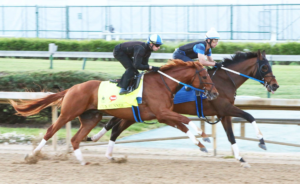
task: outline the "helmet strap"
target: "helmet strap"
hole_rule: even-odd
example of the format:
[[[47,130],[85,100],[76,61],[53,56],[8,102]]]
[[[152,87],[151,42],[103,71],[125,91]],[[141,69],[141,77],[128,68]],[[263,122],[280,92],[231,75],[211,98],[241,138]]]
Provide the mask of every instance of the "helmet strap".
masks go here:
[[[212,40],[211,38],[209,43],[206,39],[206,41],[210,47],[211,49],[212,47],[211,46]]]
[[[150,41],[149,43],[149,47],[153,52],[153,43]],[[150,44],[151,42],[152,44],[152,45]]]

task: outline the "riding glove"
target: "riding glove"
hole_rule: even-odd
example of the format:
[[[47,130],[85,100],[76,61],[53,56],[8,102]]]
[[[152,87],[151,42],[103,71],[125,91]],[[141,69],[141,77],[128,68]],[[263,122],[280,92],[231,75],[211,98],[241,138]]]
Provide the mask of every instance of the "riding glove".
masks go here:
[[[222,65],[223,67],[222,63],[218,63],[216,62],[214,66],[215,68],[220,69],[221,69]]]
[[[152,66],[152,69],[151,70],[155,72],[159,72],[157,71],[160,70],[160,67],[158,67]]]

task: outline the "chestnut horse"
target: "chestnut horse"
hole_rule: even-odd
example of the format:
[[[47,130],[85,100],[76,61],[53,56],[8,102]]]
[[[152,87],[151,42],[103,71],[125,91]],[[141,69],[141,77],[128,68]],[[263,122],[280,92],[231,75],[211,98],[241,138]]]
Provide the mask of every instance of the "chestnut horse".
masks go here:
[[[79,148],[80,143],[97,124],[102,118],[102,113],[104,112],[113,116],[131,121],[135,121],[131,108],[111,109],[97,111],[98,97],[98,88],[102,81],[92,80],[74,86],[64,91],[50,95],[44,98],[28,101],[23,101],[18,104],[12,100],[11,103],[20,116],[28,116],[36,114],[46,107],[53,105],[61,105],[61,114],[55,123],[49,127],[43,139],[36,149],[32,152],[34,156],[58,130],[69,121],[79,116],[81,126],[78,131],[71,140],[74,151],[76,157],[82,165],[88,164],[84,160],[81,152]],[[186,133],[191,140],[199,147],[204,147],[188,129],[184,124],[194,124],[186,117],[172,111],[173,107],[173,97],[179,88],[177,83],[157,73],[149,72],[144,77],[143,101],[139,106],[141,119],[146,120],[156,119],[161,123],[165,123],[172,126],[176,126],[181,130]],[[180,60],[170,60],[168,63],[161,67],[161,71],[183,83],[190,84],[196,88],[201,88],[210,89],[206,93],[210,101],[214,99],[219,95],[206,70],[199,62],[184,62]]]
[[[244,159],[239,156],[239,152],[232,129],[231,122],[231,116],[236,117],[242,117],[253,125],[260,142],[259,145],[262,149],[266,149],[263,137],[256,124],[254,117],[248,113],[234,106],[235,97],[237,89],[247,80],[247,78],[234,74],[229,73],[224,70],[211,69],[209,73],[219,93],[217,100],[211,101],[203,100],[203,111],[204,115],[209,116],[217,115],[221,120],[224,128],[227,134],[228,139],[232,145],[235,157],[238,160],[242,163],[246,163]],[[260,80],[264,80],[266,84],[264,84],[269,92],[276,91],[279,86],[272,72],[271,68],[263,50],[262,55],[259,50],[258,53],[238,53],[231,59],[225,59],[223,65],[228,68]],[[104,133],[112,128],[112,132],[110,140],[114,142],[123,130],[136,122],[128,120],[122,120],[114,116],[105,126],[100,132],[92,137],[93,142],[99,140]],[[195,101],[178,104],[175,104],[173,110],[178,113],[183,114],[197,115],[196,105]],[[113,151],[107,150],[110,154]],[[202,132],[198,132],[199,134],[203,134]],[[206,150],[203,147],[202,150]]]

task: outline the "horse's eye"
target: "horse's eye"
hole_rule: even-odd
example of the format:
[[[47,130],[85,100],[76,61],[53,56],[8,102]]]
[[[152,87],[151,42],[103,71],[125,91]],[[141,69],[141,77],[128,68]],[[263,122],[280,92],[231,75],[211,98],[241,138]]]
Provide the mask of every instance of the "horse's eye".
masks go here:
[[[267,72],[268,71],[268,67],[269,66],[265,65],[263,66],[262,67],[262,72]]]
[[[201,77],[204,79],[207,79],[207,77],[205,76]]]

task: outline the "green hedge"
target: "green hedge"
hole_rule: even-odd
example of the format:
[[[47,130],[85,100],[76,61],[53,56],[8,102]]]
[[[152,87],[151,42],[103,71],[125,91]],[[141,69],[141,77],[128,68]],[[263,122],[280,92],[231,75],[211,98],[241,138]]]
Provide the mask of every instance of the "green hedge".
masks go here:
[[[38,92],[43,91],[58,92],[58,87],[62,90],[67,89],[77,84],[91,80],[106,80],[113,77],[103,73],[89,72],[75,71],[53,72],[44,71],[38,72],[32,72],[28,71],[26,72],[2,72],[0,79],[0,91],[27,91]],[[4,104],[0,104],[0,118],[1,124],[13,124],[20,123],[45,125],[47,123],[51,122],[51,109],[47,108],[43,110],[38,114],[33,116],[27,117],[18,116],[14,115],[16,113],[12,106]],[[72,123],[79,124],[79,122],[76,118]]]
[[[45,39],[30,38],[0,38],[0,50],[8,50],[31,51],[48,51],[48,43],[55,43],[58,47],[58,51],[77,51],[100,52],[112,52],[115,46],[126,41],[116,41],[94,40],[86,40],[82,41],[72,40]],[[220,54],[232,54],[238,51],[243,51],[246,49],[250,51],[257,51],[258,49],[265,50],[267,54],[282,55],[296,55],[300,54],[300,43],[293,42],[283,43],[278,43],[272,46],[271,44],[267,43],[238,43],[220,42],[218,46],[213,49],[213,53]],[[165,42],[165,43],[158,52],[165,53],[173,53],[174,49],[189,42],[174,43],[170,42]]]

